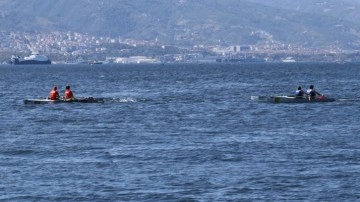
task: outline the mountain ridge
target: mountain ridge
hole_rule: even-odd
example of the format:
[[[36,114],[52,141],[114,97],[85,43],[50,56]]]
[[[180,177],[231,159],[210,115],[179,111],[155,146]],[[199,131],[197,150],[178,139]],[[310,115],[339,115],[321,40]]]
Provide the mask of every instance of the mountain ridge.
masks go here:
[[[321,2],[314,2],[310,0],[293,1],[287,0],[273,0],[269,1],[251,0],[227,0],[217,1],[195,0],[139,0],[135,2],[131,0],[124,0],[120,1],[112,0],[103,1],[87,0],[69,1],[71,0],[53,1],[31,0],[25,3],[20,0],[0,0],[0,27],[1,31],[47,32],[58,31],[65,32],[70,31],[74,32],[87,33],[98,36],[106,36],[128,38],[133,38],[139,40],[155,41],[162,44],[166,44],[190,46],[199,44],[212,45],[257,44],[268,44],[275,43],[287,45],[293,45],[306,48],[326,48],[333,47],[345,49],[358,49],[360,45],[360,26],[357,22],[360,18],[360,4],[349,0],[332,0]]]

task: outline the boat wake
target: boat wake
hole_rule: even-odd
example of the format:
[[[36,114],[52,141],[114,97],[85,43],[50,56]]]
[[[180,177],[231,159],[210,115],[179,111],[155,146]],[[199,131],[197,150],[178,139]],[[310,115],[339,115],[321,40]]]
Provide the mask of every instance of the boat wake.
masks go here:
[[[112,102],[127,103],[138,102],[137,99],[129,97],[125,98],[105,98],[106,101]]]
[[[359,97],[357,98],[340,98],[336,99],[339,101],[346,102],[360,102],[360,98]]]

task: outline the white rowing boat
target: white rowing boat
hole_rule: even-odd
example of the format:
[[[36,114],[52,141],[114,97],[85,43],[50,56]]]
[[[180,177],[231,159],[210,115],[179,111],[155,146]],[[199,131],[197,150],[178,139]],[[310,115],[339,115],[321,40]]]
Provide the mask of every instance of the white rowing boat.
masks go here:
[[[77,98],[68,100],[62,99],[56,100],[52,100],[45,98],[47,99],[26,99],[24,100],[24,104],[38,104],[55,103],[103,103],[104,101],[104,99],[102,98],[84,97],[85,98]]]
[[[329,98],[325,96],[317,96],[314,98],[305,97],[287,96],[251,96],[251,100],[263,102],[278,103],[304,103],[323,102],[332,102],[336,100],[333,98]]]

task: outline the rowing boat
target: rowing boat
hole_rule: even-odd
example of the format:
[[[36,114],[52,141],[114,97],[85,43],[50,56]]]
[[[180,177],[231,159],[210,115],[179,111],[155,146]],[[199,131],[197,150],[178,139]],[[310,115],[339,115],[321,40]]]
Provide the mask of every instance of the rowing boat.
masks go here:
[[[24,100],[24,104],[38,104],[55,103],[103,103],[104,101],[104,99],[102,98],[84,97],[82,98],[78,98],[67,100],[63,99],[55,100],[51,100],[47,98],[45,99],[26,99]]]
[[[251,96],[251,100],[263,102],[278,103],[305,103],[324,102],[332,102],[336,100],[333,98],[329,98],[325,96],[318,96],[314,98],[305,97],[287,96]]]

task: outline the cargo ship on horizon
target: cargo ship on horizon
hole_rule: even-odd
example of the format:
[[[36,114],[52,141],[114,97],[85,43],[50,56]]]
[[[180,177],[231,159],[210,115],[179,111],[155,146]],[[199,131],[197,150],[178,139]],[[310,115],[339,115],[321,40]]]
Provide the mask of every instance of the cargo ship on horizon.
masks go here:
[[[31,55],[23,58],[21,58],[18,56],[13,55],[10,60],[10,64],[17,65],[26,65],[43,64],[51,64],[51,60],[46,56],[38,53],[32,53]]]

